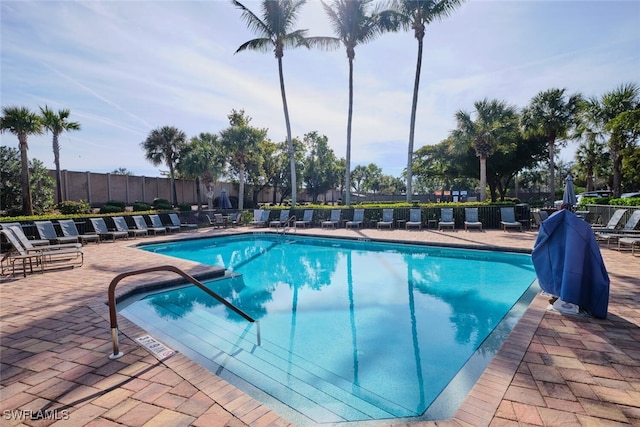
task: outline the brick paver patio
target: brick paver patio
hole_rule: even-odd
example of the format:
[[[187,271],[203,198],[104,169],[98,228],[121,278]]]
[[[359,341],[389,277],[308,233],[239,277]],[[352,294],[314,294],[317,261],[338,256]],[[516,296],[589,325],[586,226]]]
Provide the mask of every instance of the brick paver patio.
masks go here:
[[[116,361],[108,358],[112,348],[106,301],[108,284],[120,272],[172,263],[192,275],[208,271],[207,267],[131,248],[138,240],[85,245],[85,266],[71,270],[50,271],[16,278],[4,276],[0,285],[1,331],[0,362],[0,426],[11,426],[286,426],[292,423],[179,353],[161,362],[132,340],[145,332],[120,317],[120,343],[124,356]],[[547,297],[538,295],[453,418],[449,420],[404,424],[416,426],[597,426],[640,425],[640,257],[603,248],[602,252],[611,280],[609,315],[606,320],[560,314],[547,310]],[[445,244],[532,249],[536,232],[506,232],[491,230],[484,232],[452,232],[389,230],[323,230],[313,227],[304,233],[413,241],[420,240]],[[139,283],[161,280],[166,274],[155,273],[125,279],[119,288],[122,293]],[[230,230],[201,229],[194,233],[181,233],[169,237],[178,239],[223,234],[245,229]],[[42,420],[32,420],[31,415],[46,414]],[[149,241],[167,239],[161,236],[143,239]]]

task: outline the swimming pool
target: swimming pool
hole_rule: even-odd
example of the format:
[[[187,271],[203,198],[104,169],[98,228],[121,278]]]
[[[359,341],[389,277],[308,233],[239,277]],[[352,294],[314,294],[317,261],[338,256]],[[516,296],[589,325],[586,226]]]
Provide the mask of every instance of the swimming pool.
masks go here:
[[[210,287],[260,322],[261,343],[258,347],[255,328],[195,287],[181,287],[144,296],[121,310],[122,314],[170,345],[204,365],[297,424],[330,423],[397,418],[442,419],[451,417],[535,294],[535,273],[529,255],[390,243],[261,234],[254,234],[142,246],[145,250],[227,268],[234,273],[225,279],[205,283]]]

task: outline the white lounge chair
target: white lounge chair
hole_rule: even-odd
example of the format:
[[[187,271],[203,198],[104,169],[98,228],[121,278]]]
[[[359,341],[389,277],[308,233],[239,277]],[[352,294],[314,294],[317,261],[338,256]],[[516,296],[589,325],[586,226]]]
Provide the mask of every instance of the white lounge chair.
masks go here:
[[[58,236],[53,224],[51,221],[35,221],[34,223],[41,239],[48,239],[52,243],[60,244],[61,243],[78,243],[78,238],[74,236]]]
[[[178,229],[185,229],[193,231],[197,230],[198,226],[197,224],[189,223],[183,223],[180,219],[176,213],[169,213],[168,216],[171,222],[171,223],[174,227],[178,227]]]
[[[146,236],[148,235],[148,231],[145,229],[140,229],[136,228],[134,229],[130,229],[124,217],[120,216],[114,216],[112,218],[117,231],[122,231],[127,232],[129,237]]]
[[[455,223],[453,213],[453,208],[441,208],[441,217],[438,223],[438,229],[439,231],[450,228],[451,230],[455,231]]]
[[[254,211],[254,220],[249,223],[249,224],[254,226],[255,227],[261,227],[266,226],[269,220],[270,212],[269,210],[257,209],[255,210]]]
[[[501,222],[500,220],[501,229],[505,231],[509,228],[518,228],[519,231],[522,231],[522,223],[515,220],[515,211],[513,207],[500,207],[501,217]]]
[[[405,229],[409,229],[411,227],[416,227],[420,230],[422,226],[422,210],[418,208],[413,208],[411,209],[410,210],[410,215],[409,219],[410,220],[405,223]]]
[[[383,211],[382,220],[377,222],[376,225],[377,229],[379,229],[383,227],[389,227],[390,230],[393,226],[394,222],[393,217],[393,209],[383,209]]]
[[[481,232],[483,227],[483,223],[479,221],[478,216],[478,208],[465,208],[465,222],[464,220],[465,231],[467,231],[471,228],[478,228]]]
[[[338,227],[341,220],[341,216],[342,210],[340,209],[332,209],[330,215],[330,219],[321,222],[321,228],[330,227],[336,228]]]
[[[159,215],[157,214],[151,214],[150,213],[149,218],[154,228],[161,228],[161,227],[165,228],[165,231],[168,232],[178,231],[180,230],[180,226],[176,226],[172,224],[170,225],[165,225],[161,220]]]
[[[595,232],[600,231],[614,231],[618,225],[622,220],[624,216],[628,209],[617,209],[610,218],[608,222],[605,226],[592,226],[592,230]]]
[[[99,235],[101,240],[103,240],[107,238],[111,238],[113,242],[117,238],[128,238],[128,232],[124,231],[110,231],[107,227],[104,219],[100,217],[101,218],[90,218],[90,222],[91,222],[95,232]]]
[[[133,215],[132,218],[135,224],[136,228],[141,230],[145,230],[149,233],[153,233],[155,236],[159,233],[167,233],[166,227],[162,226],[157,227],[153,226],[149,227],[146,222],[142,215]]]
[[[313,210],[308,209],[310,210],[305,210],[303,214],[303,218],[300,220],[296,220],[294,224],[295,227],[304,227],[311,226],[313,217]]]
[[[80,234],[75,224],[74,220],[70,219],[62,219],[57,221],[64,236],[69,237],[76,237],[77,241],[81,243],[95,242],[100,243],[100,238],[98,234]]]
[[[23,225],[19,222],[11,222],[7,223],[0,223],[0,229],[8,229],[8,227],[12,226],[16,226],[20,228],[20,230],[24,232]],[[51,242],[47,239],[29,239],[32,245],[36,246],[49,245]]]
[[[270,227],[277,227],[277,228],[281,227],[286,224],[289,220],[289,216],[290,216],[289,210],[282,210],[279,215],[279,219],[270,221],[269,224]]]
[[[353,219],[351,221],[347,221],[345,224],[345,228],[358,227],[358,228],[362,227],[364,220],[364,209],[354,209]]]

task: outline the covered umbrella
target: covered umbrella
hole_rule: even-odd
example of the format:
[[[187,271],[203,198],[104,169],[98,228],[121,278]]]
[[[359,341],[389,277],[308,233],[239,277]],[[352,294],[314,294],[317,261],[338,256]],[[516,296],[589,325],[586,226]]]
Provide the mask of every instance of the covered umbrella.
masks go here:
[[[556,212],[547,219],[541,223],[538,235],[532,254],[532,259],[541,289],[550,294],[558,297],[563,301],[578,306],[598,318],[606,318],[608,307],[610,280],[603,261],[598,244],[590,225],[568,210],[564,209]]]
[[[577,203],[577,198],[575,194],[575,191],[572,177],[569,173],[565,180],[565,186],[563,196],[563,207],[572,210]]]
[[[218,208],[223,209],[231,209],[232,207],[229,197],[228,197],[226,189],[222,188],[218,203]]]

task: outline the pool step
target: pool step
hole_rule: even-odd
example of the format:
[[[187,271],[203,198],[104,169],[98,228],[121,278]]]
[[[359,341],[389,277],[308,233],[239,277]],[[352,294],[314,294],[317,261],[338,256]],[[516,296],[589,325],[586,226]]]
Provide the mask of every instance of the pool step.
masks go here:
[[[418,415],[412,411],[386,399],[369,390],[358,389],[349,381],[323,369],[310,361],[298,357],[286,350],[263,339],[261,347],[256,346],[257,339],[254,327],[247,323],[226,320],[223,313],[212,313],[213,309],[194,305],[189,312],[189,321],[184,318],[185,311],[167,302],[165,316],[172,321],[154,327],[170,336],[180,336],[182,343],[194,351],[295,409],[317,422],[338,422],[348,420],[365,420]],[[146,323],[144,319],[158,316],[157,309],[142,305],[133,313],[127,312],[126,317],[135,316],[136,323]]]

